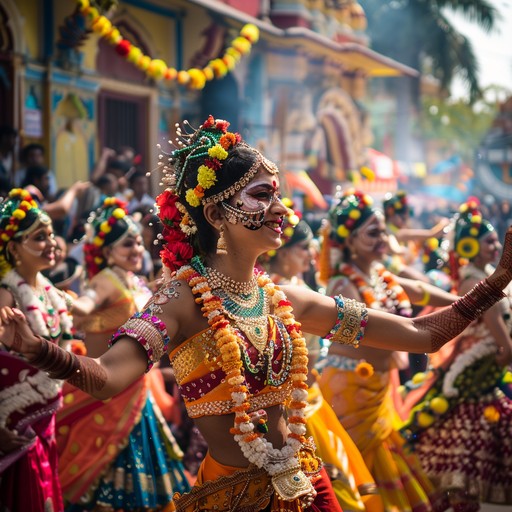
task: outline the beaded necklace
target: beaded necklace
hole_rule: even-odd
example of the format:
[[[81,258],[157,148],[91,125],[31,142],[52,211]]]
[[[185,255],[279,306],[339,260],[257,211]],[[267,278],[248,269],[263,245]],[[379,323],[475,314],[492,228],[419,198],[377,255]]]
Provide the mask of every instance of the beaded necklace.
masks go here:
[[[372,267],[370,280],[360,271],[353,265],[345,263],[339,267],[339,273],[350,280],[358,290],[363,300],[369,308],[382,310],[405,317],[411,317],[412,313],[411,303],[404,289],[398,283],[395,279],[392,273],[385,269],[384,265],[378,264]]]
[[[223,312],[222,299],[214,293],[205,276],[192,266],[186,265],[178,270],[176,276],[178,280],[183,279],[189,284],[196,299],[214,332],[214,338],[221,357],[222,369],[230,386],[230,392],[234,405],[231,411],[235,415],[234,427],[230,430],[246,458],[255,465],[266,470],[272,478],[272,482],[276,492],[281,494],[284,489],[293,489],[294,496],[312,496],[314,492],[311,482],[301,470],[296,455],[305,441],[306,425],[305,410],[307,403],[307,367],[308,361],[306,343],[300,328],[293,315],[291,304],[279,287],[275,285],[267,275],[261,273],[257,277],[258,286],[271,298],[274,314],[284,326],[291,340],[292,349],[290,371],[291,389],[287,420],[289,432],[284,446],[280,449],[276,448],[257,431],[248,413],[250,409],[248,385],[244,374],[241,346],[241,340]],[[192,265],[197,262],[197,258],[193,258]]]
[[[67,309],[65,302],[51,283],[39,273],[37,274],[36,281],[38,288],[42,290],[41,297],[38,297],[34,291],[26,281],[12,268],[3,278],[1,282],[8,287],[13,296],[27,317],[29,324],[35,333],[48,339],[55,339],[62,333],[63,339],[72,339],[72,321]]]

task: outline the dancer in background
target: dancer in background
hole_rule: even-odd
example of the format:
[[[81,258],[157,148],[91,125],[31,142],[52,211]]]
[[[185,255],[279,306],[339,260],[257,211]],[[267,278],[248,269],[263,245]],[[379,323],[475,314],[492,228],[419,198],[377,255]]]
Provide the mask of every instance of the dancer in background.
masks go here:
[[[339,421],[332,409],[323,397],[317,381],[318,373],[314,368],[320,355],[323,343],[321,337],[305,334],[308,352],[308,404],[305,415],[307,420],[307,435],[312,436],[317,449],[317,453],[324,463],[338,501],[344,511],[352,512],[370,510],[376,511],[382,509],[382,505],[374,480],[367,468],[358,449]],[[310,247],[313,240],[313,233],[307,222],[301,218],[301,213],[291,209],[285,218],[282,228],[282,244],[279,249],[269,251],[263,255],[259,259],[275,284],[280,286],[291,284],[308,288],[301,276],[310,269]],[[289,208],[293,207],[292,201],[285,197],[282,202]]]
[[[508,231],[503,256],[495,272],[451,306],[416,320],[368,308],[356,300],[328,297],[302,287],[286,286],[278,289],[268,276],[255,271],[256,257],[280,246],[282,220],[288,211],[279,199],[279,169],[254,148],[243,142],[239,134],[228,131],[229,123],[209,117],[198,129],[187,133],[179,129],[179,147],[163,161],[163,182],[168,188],[157,200],[166,243],[162,256],[168,278],[143,311],[133,316],[115,333],[110,350],[95,359],[61,350],[31,332],[23,315],[9,307],[0,308],[0,341],[27,356],[32,364],[104,401],[125,390],[168,351],[187,410],[204,436],[209,449],[192,492],[174,497],[173,504],[178,511],[210,510],[280,510],[337,511],[341,510],[324,467],[306,438],[307,374],[308,356],[302,330],[339,344],[395,350],[436,351],[503,296],[502,290],[512,279],[512,230]],[[264,408],[268,433],[261,432],[250,414]]]
[[[396,430],[398,419],[393,401],[393,383],[400,354],[365,345],[356,349],[347,345],[331,344],[327,358],[319,364],[321,388],[325,398],[358,447],[376,482],[386,510],[412,511],[445,509],[441,498],[421,470],[419,462],[403,451],[404,440]],[[388,312],[399,317],[409,318],[412,314],[411,302],[441,306],[451,304],[457,297],[426,283],[397,277],[386,270],[381,262],[388,251],[386,227],[382,213],[374,208],[372,197],[350,188],[333,207],[330,213],[331,229],[329,239],[324,239],[323,250],[330,248],[329,268],[321,270],[322,277],[330,275],[326,294],[334,296],[338,294],[364,302],[367,307]],[[322,261],[328,261],[324,253]]]
[[[63,510],[62,494],[57,472],[58,458],[55,440],[55,414],[61,404],[61,382],[48,377],[46,373],[31,366],[23,356],[13,352],[7,352],[2,345],[0,352],[0,510],[42,512]],[[63,296],[40,272],[55,266],[55,254],[56,244],[51,221],[48,215],[39,208],[28,192],[22,189],[13,189],[0,206],[0,306],[16,307],[23,311],[34,333],[55,345],[63,345],[72,339],[72,320],[68,313]]]
[[[480,501],[512,506],[512,395],[506,381],[512,376],[506,367],[512,362],[511,319],[511,297],[510,292],[507,297],[492,307],[477,321],[473,323],[457,338],[432,357],[428,383],[414,393],[423,391],[421,400],[416,404],[402,430],[420,459],[426,472],[438,488],[446,493],[455,512],[473,512],[480,509]],[[480,280],[489,275],[499,256],[501,247],[494,227],[482,217],[475,198],[463,204],[455,220],[453,235],[453,247],[456,257],[451,261],[465,261],[459,270],[458,292],[464,293]]]
[[[60,478],[68,510],[109,510],[113,509],[134,510],[159,510],[170,503],[174,492],[183,492],[189,488],[180,459],[182,455],[150,391],[151,384],[158,374],[155,368],[154,379],[151,374],[136,380],[125,390],[107,402],[99,401],[68,383],[64,388],[64,407],[57,416]],[[120,325],[142,308],[152,295],[144,282],[137,274],[142,266],[143,243],[139,226],[127,215],[123,201],[108,197],[87,225],[88,234],[84,248],[86,267],[89,280],[85,295],[75,300],[73,306],[79,328],[84,332],[88,354],[93,357],[100,357],[107,349],[108,340]]]

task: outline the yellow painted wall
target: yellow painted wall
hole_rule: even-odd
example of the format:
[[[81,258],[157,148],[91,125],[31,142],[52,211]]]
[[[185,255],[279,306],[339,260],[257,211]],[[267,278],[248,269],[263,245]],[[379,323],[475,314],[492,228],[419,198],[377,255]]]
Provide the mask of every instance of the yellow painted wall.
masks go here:
[[[42,29],[43,29],[41,21],[43,13],[42,12],[42,2],[38,2],[37,0],[16,0],[15,4],[21,16],[24,20],[23,30],[27,52],[29,57],[34,59],[40,57],[42,50],[40,43],[42,40]]]

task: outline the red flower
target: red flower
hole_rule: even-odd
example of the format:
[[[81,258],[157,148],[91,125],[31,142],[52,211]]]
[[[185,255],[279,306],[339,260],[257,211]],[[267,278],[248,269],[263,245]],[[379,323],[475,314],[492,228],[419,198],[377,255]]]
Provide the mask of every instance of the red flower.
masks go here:
[[[205,129],[212,128],[214,125],[215,121],[212,115],[209,115],[207,119],[203,124],[201,127],[201,128]]]
[[[180,228],[177,226],[173,228],[167,227],[165,227],[162,234],[167,243],[172,243],[185,240],[186,236],[186,234],[182,232]]]
[[[230,124],[228,121],[220,120],[219,119],[216,123],[216,128],[222,132],[222,133],[226,133],[228,128]]]
[[[177,195],[171,192],[166,190],[157,196],[156,200],[159,210],[159,216],[163,223],[167,225],[175,223],[179,223],[181,220],[181,214],[177,208],[176,203],[179,199]]]
[[[176,270],[188,262],[192,258],[193,254],[193,248],[189,244],[182,242],[174,242],[176,243],[169,244],[160,252],[160,256],[164,265],[171,269],[172,271]]]
[[[125,39],[123,39],[116,45],[115,49],[117,53],[123,57],[127,56],[131,48],[131,42]]]

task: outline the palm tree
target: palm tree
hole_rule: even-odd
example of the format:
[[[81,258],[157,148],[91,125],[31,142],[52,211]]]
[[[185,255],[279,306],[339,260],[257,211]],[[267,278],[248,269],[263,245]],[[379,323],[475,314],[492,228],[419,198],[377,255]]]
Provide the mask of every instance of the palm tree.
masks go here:
[[[442,88],[446,90],[456,74],[467,84],[471,101],[476,100],[481,94],[478,82],[478,64],[471,43],[464,35],[457,31],[446,15],[448,11],[463,14],[469,21],[477,23],[484,30],[491,31],[500,15],[488,0],[360,0],[368,19],[368,33],[371,38],[371,45],[373,49],[421,71],[426,69],[439,80]],[[417,90],[412,95],[419,101]]]

